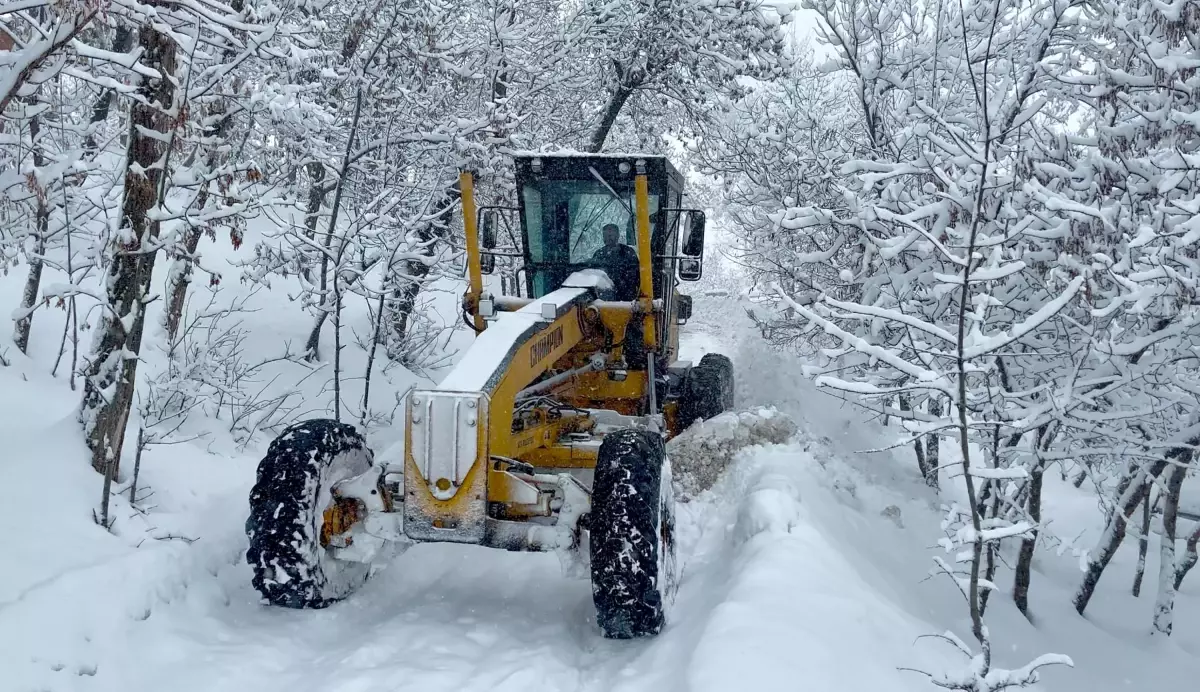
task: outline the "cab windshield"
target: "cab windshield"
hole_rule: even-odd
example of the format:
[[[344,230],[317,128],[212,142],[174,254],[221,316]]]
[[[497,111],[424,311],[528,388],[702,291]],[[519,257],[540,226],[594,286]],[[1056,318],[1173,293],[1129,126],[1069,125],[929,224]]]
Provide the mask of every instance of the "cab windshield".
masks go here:
[[[527,226],[527,248],[533,296],[540,297],[556,289],[575,271],[593,266],[592,260],[604,245],[604,226],[615,225],[618,230],[618,242],[627,246],[636,254],[635,198],[632,181],[611,181],[606,185],[598,180],[563,180],[543,179],[522,186],[522,198]],[[652,238],[656,229],[659,195],[651,193],[648,198]]]

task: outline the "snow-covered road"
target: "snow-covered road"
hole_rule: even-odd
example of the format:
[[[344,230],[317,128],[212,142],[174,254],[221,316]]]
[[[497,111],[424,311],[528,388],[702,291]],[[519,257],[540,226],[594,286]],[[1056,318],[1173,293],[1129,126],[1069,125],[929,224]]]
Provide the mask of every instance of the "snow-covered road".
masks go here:
[[[726,690],[746,684],[769,690],[792,689],[791,681],[806,680],[815,689],[918,689],[918,679],[897,673],[895,666],[911,662],[910,643],[922,631],[907,614],[878,594],[831,538],[824,521],[849,510],[831,499],[799,501],[809,475],[797,466],[818,464],[800,444],[759,451],[723,480],[713,492],[680,508],[681,555],[686,556],[682,583],[669,628],[656,640],[628,642],[604,640],[593,624],[588,582],[563,577],[557,558],[450,545],[420,545],[401,556],[350,599],[326,610],[302,612],[261,607],[249,584],[249,570],[236,553],[241,539],[234,533],[219,537],[228,549],[207,553],[207,564],[193,564],[148,605],[149,613],[80,611],[71,620],[109,641],[80,642],[73,661],[70,646],[61,648],[63,671],[33,664],[19,666],[32,674],[29,689],[217,691],[221,690],[378,692],[386,690]],[[872,530],[898,529],[880,517]],[[5,657],[22,648],[18,642],[8,642]],[[103,622],[124,615],[126,623]],[[170,565],[156,564],[168,576]]]
[[[833,456],[810,431],[793,444],[747,451],[715,489],[678,508],[683,579],[667,630],[653,641],[603,640],[593,620],[589,583],[564,575],[557,557],[451,545],[420,545],[397,557],[350,599],[323,611],[290,611],[260,606],[243,558],[245,499],[253,471],[246,462],[194,454],[176,469],[150,467],[146,473],[161,495],[161,509],[146,516],[121,514],[117,530],[125,542],[108,539],[80,511],[45,519],[42,541],[13,552],[24,568],[7,572],[0,589],[0,691],[81,690],[208,692],[216,690],[381,692],[387,690],[725,690],[751,684],[760,689],[791,689],[799,678],[816,684],[809,689],[916,689],[920,679],[896,672],[896,665],[913,664],[911,641],[929,629],[877,592],[836,539],[849,516],[863,513],[836,500],[838,481],[820,466]],[[69,468],[80,457],[71,436],[28,431],[13,440],[20,456],[52,458],[68,490],[63,502],[87,507],[95,479],[88,471]],[[729,349],[718,327],[702,322],[691,326],[685,347],[692,353]],[[8,488],[44,484],[47,467],[17,464],[3,470]],[[45,507],[45,498],[25,494],[7,505],[10,512],[27,516]],[[875,515],[869,531],[900,531],[890,520]],[[69,430],[70,397],[63,396],[58,427]],[[743,400],[754,377],[741,376]],[[34,397],[38,382],[22,384]],[[142,533],[167,538],[145,542]],[[170,536],[198,538],[190,544]]]
[[[115,539],[91,523],[98,478],[82,462],[71,414],[75,395],[46,396],[53,383],[0,370],[12,401],[37,401],[45,410],[33,415],[24,407],[0,416],[8,458],[0,467],[0,521],[10,528],[0,542],[0,692],[72,691],[137,692],[422,692],[490,690],[713,692],[732,690],[842,692],[928,690],[925,677],[899,668],[946,669],[949,650],[917,641],[920,636],[963,627],[964,608],[944,583],[926,580],[938,519],[933,500],[906,462],[860,450],[886,442],[885,431],[818,393],[762,349],[742,349],[727,322],[719,317],[689,325],[685,348],[692,354],[721,349],[736,359],[741,404],[776,405],[799,423],[802,430],[790,443],[746,449],[715,487],[678,508],[683,577],[668,628],[652,641],[603,640],[594,623],[588,581],[564,576],[557,557],[451,545],[418,545],[395,559],[348,600],[322,611],[293,611],[260,606],[244,561],[246,496],[253,477],[253,457],[181,447],[155,456],[145,472],[157,503],[144,517],[118,501]],[[1162,682],[1151,672],[1196,662],[1173,652],[1148,652],[1165,662],[1161,668],[1107,655],[1097,647],[1086,671],[1055,673],[1091,690],[1115,680]],[[1022,664],[1052,643],[1024,624],[1019,637],[1005,632],[1005,609],[995,629],[1006,636],[1002,664]],[[1067,600],[1048,586],[1034,594],[1041,609]],[[1091,641],[1068,652],[1080,662],[1092,649]]]

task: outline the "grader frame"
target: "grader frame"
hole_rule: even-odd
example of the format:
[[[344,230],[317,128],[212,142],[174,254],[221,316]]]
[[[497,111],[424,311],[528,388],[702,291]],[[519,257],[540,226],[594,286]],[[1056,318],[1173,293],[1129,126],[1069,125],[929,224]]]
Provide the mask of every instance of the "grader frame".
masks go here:
[[[640,291],[636,301],[602,300],[593,282],[570,276],[558,287],[539,297],[496,296],[483,292],[483,256],[494,255],[494,239],[480,242],[480,210],[476,207],[473,173],[462,171],[459,182],[469,278],[462,306],[479,335],[455,369],[434,389],[415,390],[408,396],[401,494],[390,503],[402,511],[402,522],[391,532],[412,541],[462,542],[512,550],[546,550],[578,546],[579,527],[566,525],[586,513],[587,487],[569,472],[593,470],[603,431],[627,427],[661,428],[668,439],[681,431],[680,388],[691,363],[677,363],[679,321],[677,293],[666,300],[654,294],[655,285],[675,293],[676,262],[701,260],[704,228],[703,212],[659,204],[659,238],[652,237],[651,186],[659,201],[679,197],[671,187],[678,175],[665,157],[625,156],[557,157],[532,154],[516,158],[520,186],[535,186],[541,174],[574,181],[594,172],[614,191],[632,181]],[[636,370],[621,362],[626,332],[631,320],[641,320],[642,345],[647,355],[644,369]],[[530,213],[525,192],[520,199],[525,256],[530,263]],[[681,255],[675,252],[683,213],[693,215]],[[327,524],[347,525],[338,515],[349,502],[333,505]],[[526,290],[537,292],[531,275]],[[681,279],[700,278],[696,270]],[[575,516],[562,516],[563,506]]]

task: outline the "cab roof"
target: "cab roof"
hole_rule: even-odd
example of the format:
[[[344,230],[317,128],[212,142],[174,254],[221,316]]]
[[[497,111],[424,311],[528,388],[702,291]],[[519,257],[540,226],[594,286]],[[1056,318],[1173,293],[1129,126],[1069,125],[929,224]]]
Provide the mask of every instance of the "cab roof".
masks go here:
[[[669,180],[682,189],[684,178],[665,155],[637,153],[598,153],[561,151],[539,152],[532,151],[516,152],[512,155],[518,178],[534,178],[568,180],[589,179],[594,178],[589,168],[593,168],[608,181],[633,181],[636,161],[645,161],[647,176],[652,179]],[[540,161],[541,172],[534,173],[534,161]]]

